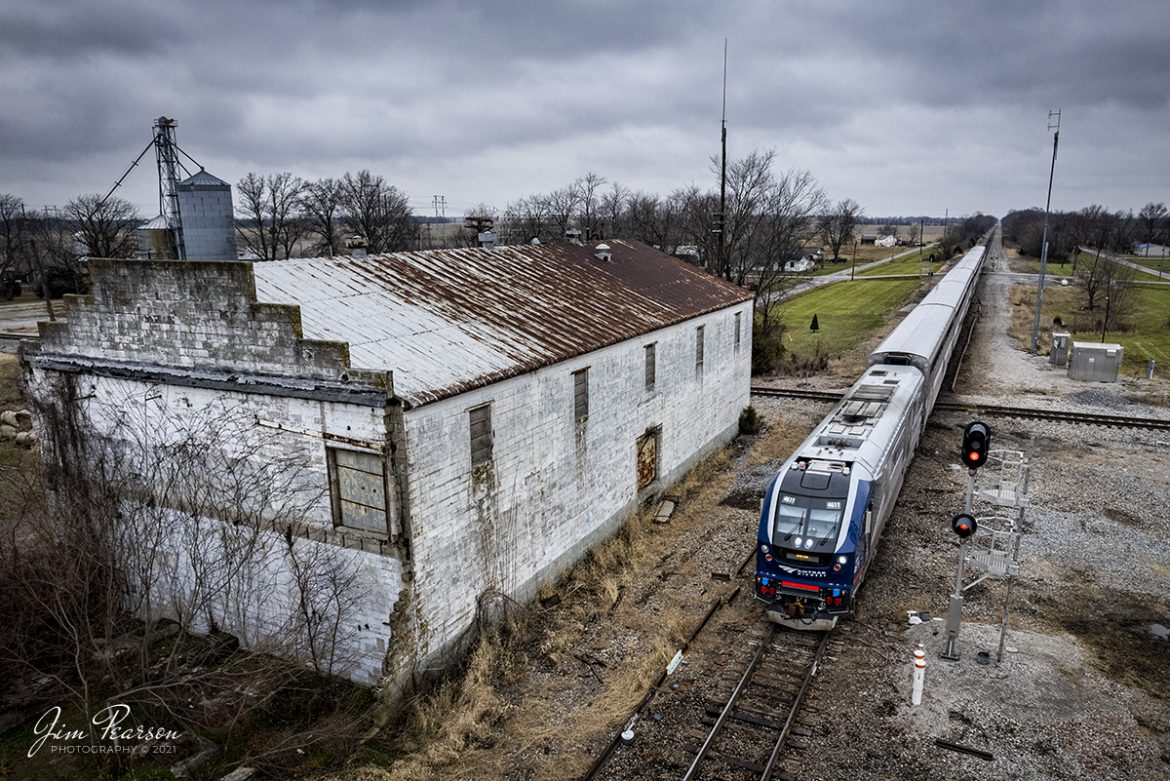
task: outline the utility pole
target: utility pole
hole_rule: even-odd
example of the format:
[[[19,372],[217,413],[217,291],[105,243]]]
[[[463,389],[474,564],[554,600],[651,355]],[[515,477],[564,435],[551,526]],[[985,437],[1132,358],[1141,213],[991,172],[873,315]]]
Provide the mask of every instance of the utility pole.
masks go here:
[[[728,41],[725,37],[722,102],[721,135],[721,160],[720,203],[717,224],[718,240],[717,263],[717,274],[723,276],[726,271],[725,244],[726,188],[727,146],[726,101],[727,64]]]
[[[1034,355],[1038,353],[1038,343],[1041,313],[1043,298],[1048,250],[1048,240],[1049,216],[1054,170],[1057,154],[1061,114],[1061,109],[1050,111],[1048,118],[1048,130],[1055,130],[1053,146],[1053,151],[1048,188],[1042,237],[1042,245],[1041,262],[1033,328],[1031,338],[1030,352]],[[1055,125],[1052,121],[1055,116]]]

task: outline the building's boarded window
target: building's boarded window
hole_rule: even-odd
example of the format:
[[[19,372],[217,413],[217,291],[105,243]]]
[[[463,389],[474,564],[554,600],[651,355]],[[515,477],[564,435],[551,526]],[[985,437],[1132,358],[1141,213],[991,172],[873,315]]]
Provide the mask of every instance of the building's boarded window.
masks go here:
[[[704,326],[698,326],[696,330],[695,367],[696,377],[701,377],[703,373],[704,361]]]
[[[470,429],[471,463],[473,468],[491,461],[493,453],[493,439],[491,421],[491,406],[489,404],[474,408],[469,411]]]
[[[648,431],[636,441],[636,450],[637,489],[640,490],[649,486],[657,480],[658,474],[658,460],[660,429],[655,428]]]
[[[645,346],[644,351],[645,362],[644,365],[644,386],[647,391],[654,390],[656,382],[656,342]]]
[[[574,421],[579,424],[583,423],[588,416],[589,408],[588,369],[583,369],[573,373],[574,385]]]
[[[734,318],[734,349],[738,352],[741,345],[741,331],[742,313],[736,312]]]
[[[385,463],[382,455],[334,448],[327,448],[335,525],[384,534],[388,533],[386,492]]]

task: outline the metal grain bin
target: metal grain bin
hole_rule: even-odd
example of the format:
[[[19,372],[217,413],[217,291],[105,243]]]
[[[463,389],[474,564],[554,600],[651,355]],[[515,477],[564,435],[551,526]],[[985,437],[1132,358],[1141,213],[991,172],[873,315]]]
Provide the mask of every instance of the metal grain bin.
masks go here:
[[[1082,342],[1073,342],[1068,369],[1068,376],[1073,379],[1103,382],[1117,382],[1123,357],[1123,347],[1117,344]]]

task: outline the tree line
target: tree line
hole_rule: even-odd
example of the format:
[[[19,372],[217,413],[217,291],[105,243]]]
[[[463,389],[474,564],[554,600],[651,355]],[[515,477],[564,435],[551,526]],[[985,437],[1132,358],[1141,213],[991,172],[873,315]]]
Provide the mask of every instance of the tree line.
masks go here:
[[[1058,211],[1049,213],[1047,263],[1050,272],[1067,273],[1081,293],[1082,315],[1078,324],[1071,324],[1077,330],[1121,331],[1135,310],[1135,269],[1119,261],[1114,255],[1134,252],[1136,243],[1165,246],[1170,240],[1170,213],[1163,202],[1149,202],[1136,214],[1132,211],[1111,211],[1097,204],[1072,211]],[[1004,239],[1018,245],[1021,254],[1036,258],[1042,256],[1044,231],[1044,211],[1036,208],[1010,212],[1003,220]]]

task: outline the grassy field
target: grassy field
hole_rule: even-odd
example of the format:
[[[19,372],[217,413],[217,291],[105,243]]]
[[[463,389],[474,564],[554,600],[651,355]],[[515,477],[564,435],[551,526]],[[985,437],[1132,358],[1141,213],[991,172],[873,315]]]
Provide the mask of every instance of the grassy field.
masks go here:
[[[840,282],[817,289],[776,305],[774,309],[786,326],[784,345],[787,351],[797,356],[813,355],[818,350],[832,358],[840,357],[863,346],[880,332],[891,313],[901,308],[919,287],[919,279],[895,279]],[[815,333],[809,329],[814,313],[818,320],[819,331]]]
[[[1161,270],[1164,275],[1161,279],[1170,280],[1170,259],[1163,261],[1157,257],[1147,258],[1129,255],[1121,256],[1156,272]],[[1071,278],[1074,270],[1074,265],[1065,258],[1054,257],[1049,259],[1047,266],[1047,275],[1051,276]],[[1011,270],[1021,273],[1027,273],[1038,274],[1040,269],[1040,260],[1028,256],[1019,256],[1011,260]],[[1134,271],[1138,280],[1154,280],[1159,279],[1158,273],[1150,274]],[[1077,265],[1085,260],[1092,260],[1092,253],[1078,252],[1076,258]]]
[[[1148,257],[1137,255],[1122,255],[1123,258],[1143,266],[1157,272],[1161,272],[1163,279],[1170,279],[1170,257],[1162,257],[1155,255]]]
[[[1106,332],[1104,342],[1121,344],[1125,351],[1122,375],[1145,377],[1148,359],[1157,361],[1156,373],[1163,376],[1170,368],[1170,287],[1140,286],[1134,292],[1136,308],[1129,320],[1130,330],[1122,332]],[[1041,347],[1047,351],[1054,318],[1059,317],[1065,325],[1057,330],[1070,330],[1074,341],[1101,342],[1101,332],[1088,330],[1091,321],[1101,316],[1082,311],[1083,294],[1080,288],[1071,287],[1065,288],[1046,288],[1041,320],[1043,328]],[[1021,285],[1014,287],[1012,297],[1014,318],[1012,334],[1021,347],[1027,347],[1034,315],[1035,291],[1033,286]]]
[[[863,272],[858,272],[856,276],[875,276],[895,274],[928,274],[932,271],[936,273],[943,267],[943,260],[931,263],[926,260],[937,249],[934,245],[922,248],[921,255],[916,251],[905,257],[878,266]],[[898,248],[899,253],[907,248]]]

